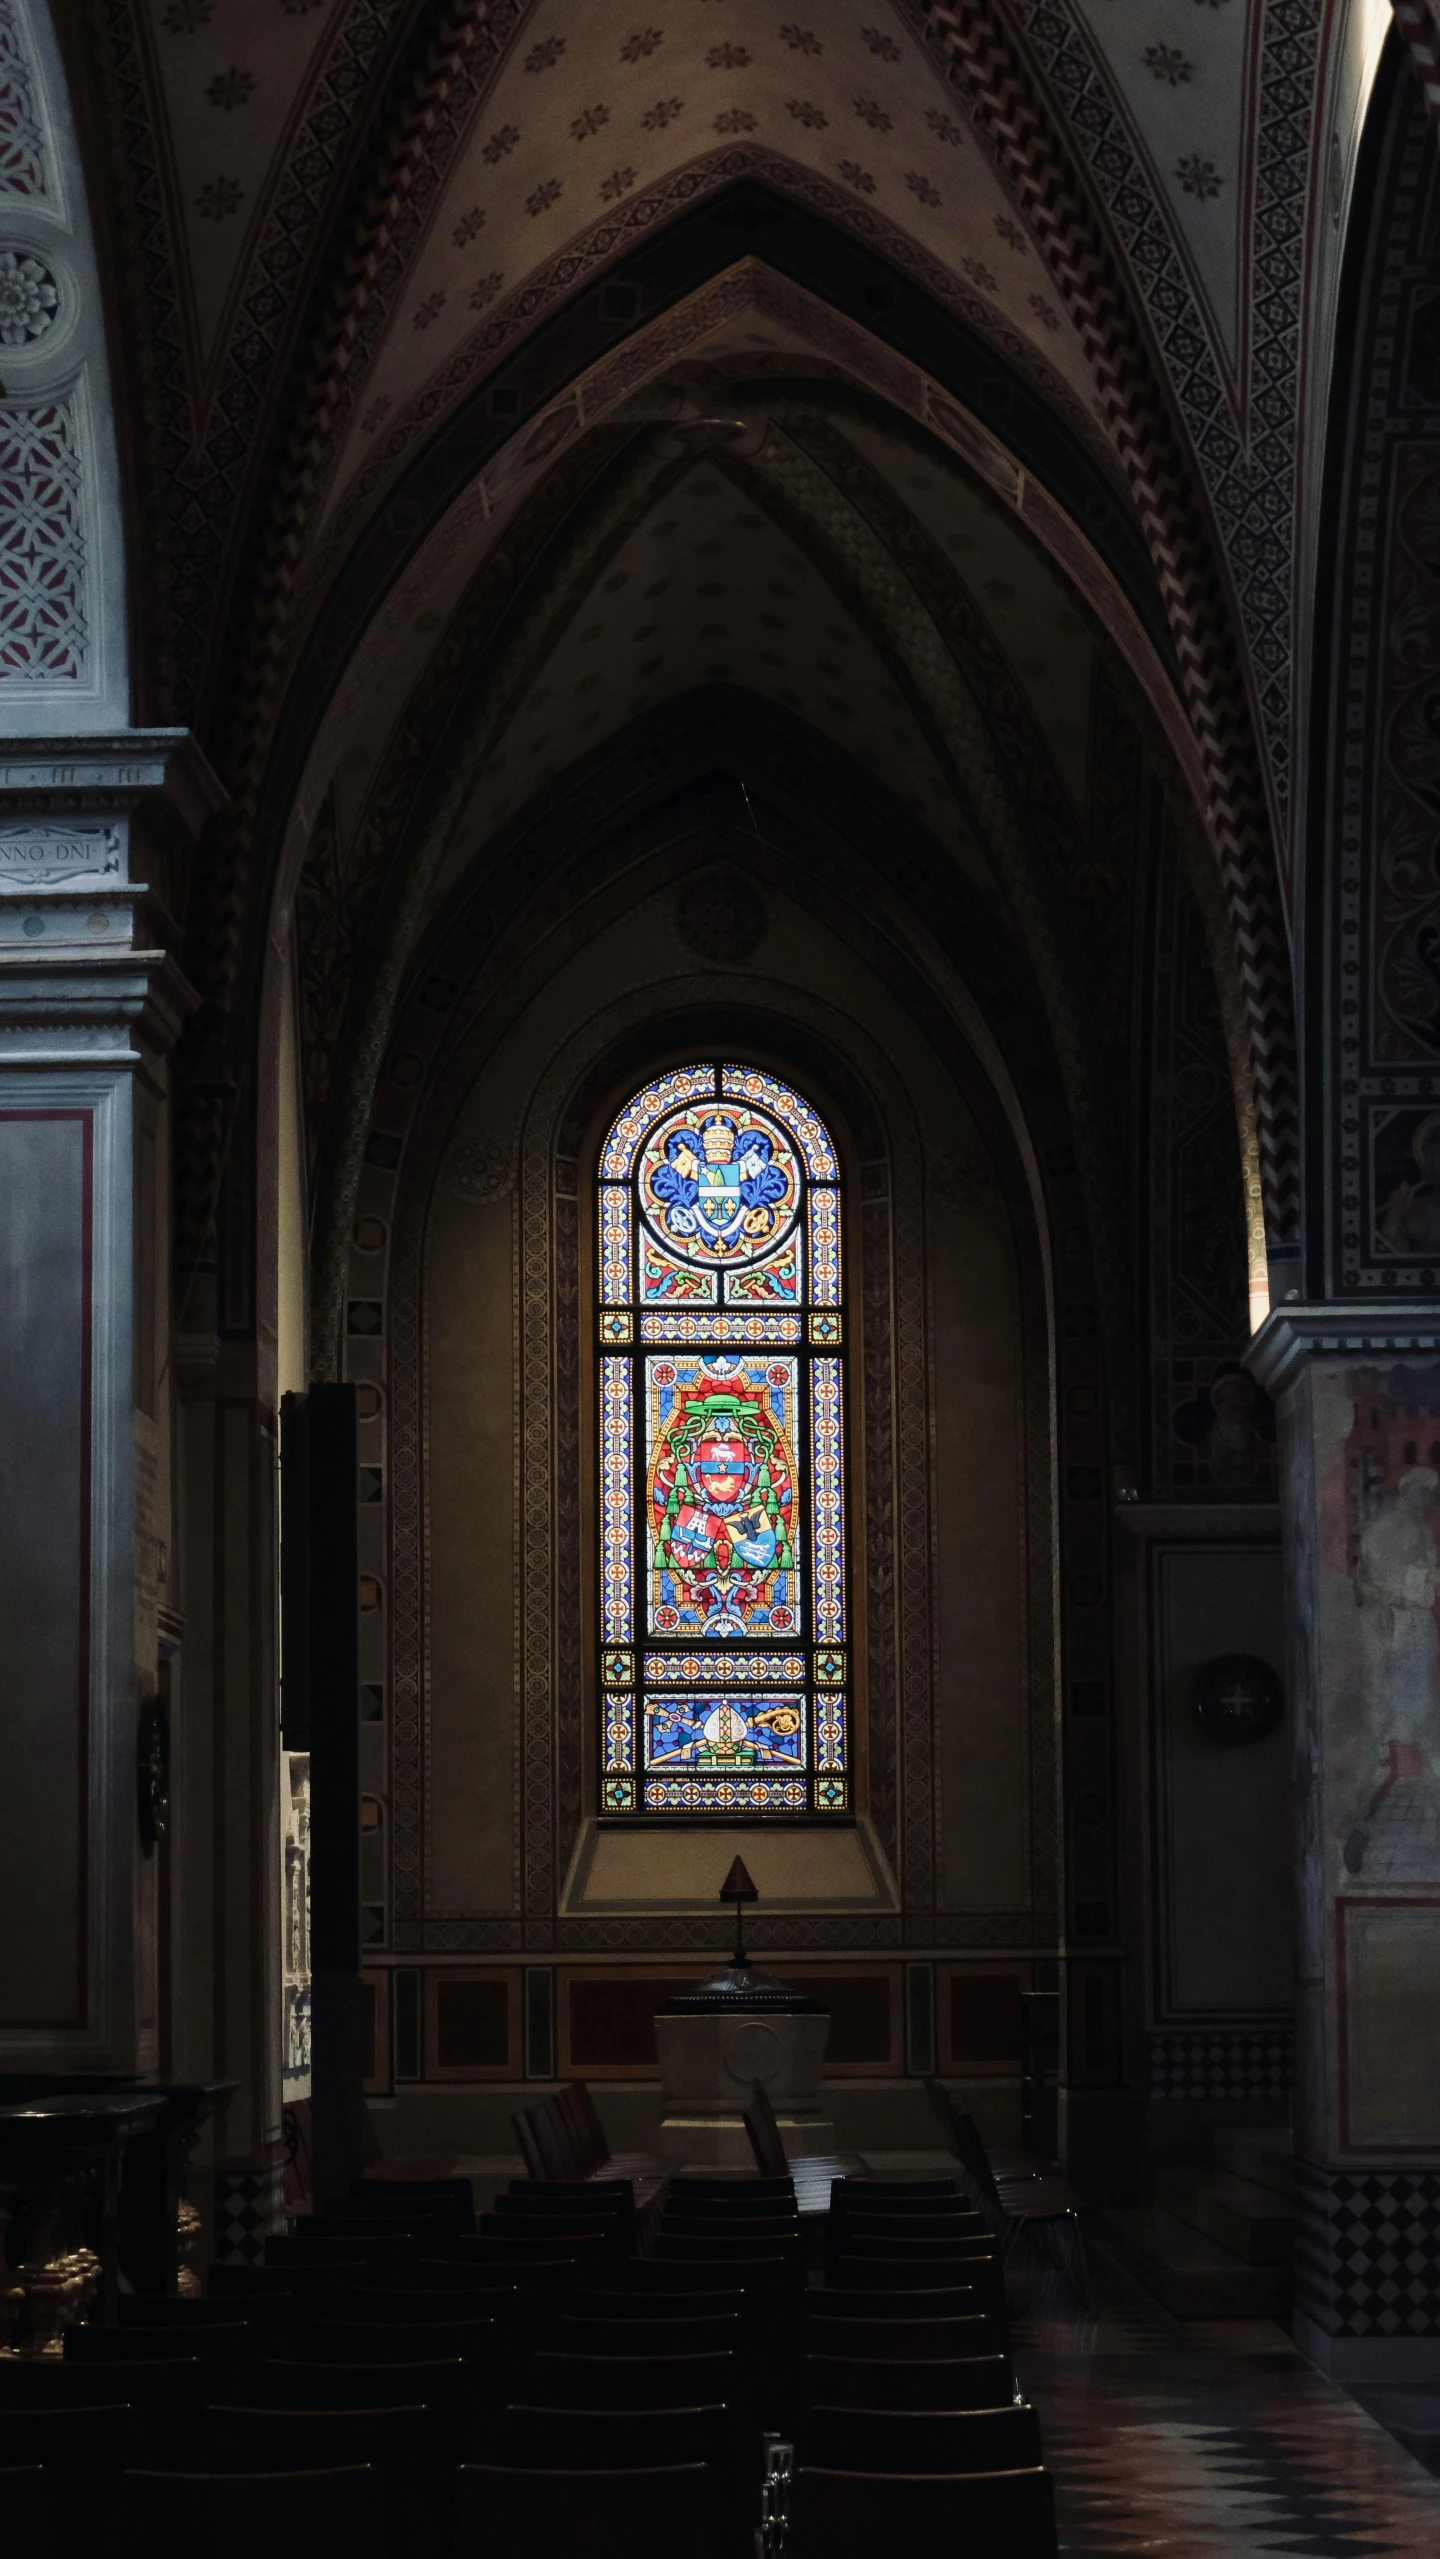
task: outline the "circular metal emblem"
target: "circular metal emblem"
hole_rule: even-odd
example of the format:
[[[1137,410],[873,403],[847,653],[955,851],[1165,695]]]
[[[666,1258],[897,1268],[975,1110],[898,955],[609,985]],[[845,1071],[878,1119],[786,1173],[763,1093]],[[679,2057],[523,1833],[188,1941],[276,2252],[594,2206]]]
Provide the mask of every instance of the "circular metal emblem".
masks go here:
[[[1281,1681],[1272,1668],[1260,1658],[1243,1654],[1231,1654],[1215,1658],[1196,1673],[1192,1688],[1192,1708],[1196,1722],[1209,1738],[1225,1746],[1241,1746],[1264,1739],[1278,1728],[1283,1718],[1284,1698]]]

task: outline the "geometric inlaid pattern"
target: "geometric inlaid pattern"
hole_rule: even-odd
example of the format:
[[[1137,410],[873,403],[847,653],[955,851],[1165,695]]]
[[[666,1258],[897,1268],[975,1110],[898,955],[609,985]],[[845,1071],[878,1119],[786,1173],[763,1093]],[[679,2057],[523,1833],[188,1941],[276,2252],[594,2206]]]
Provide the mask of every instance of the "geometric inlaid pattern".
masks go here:
[[[1148,2088],[1152,2100],[1245,2100],[1284,2099],[1290,2092],[1292,2070],[1292,2035],[1288,2029],[1186,2030],[1153,2031],[1149,2036]]]
[[[263,2257],[265,2239],[284,2230],[283,2169],[278,2165],[253,2172],[214,2172],[213,2185],[214,2257],[221,2263],[258,2263]]]
[[[1296,2559],[1416,2559],[1440,2547],[1440,2486],[1341,2388],[1325,2380],[1296,2352],[1282,2329],[1267,2321],[1180,2322],[1170,2317],[1097,2250],[1093,2256],[1099,2316],[1082,2322],[1050,2305],[1015,2322],[1014,2351],[1020,2384],[1039,2412],[1045,2460],[1055,2479],[1061,2551],[1094,2559],[1250,2559],[1281,2551]]]
[[[1440,2336],[1440,2175],[1419,2171],[1353,2172],[1325,2169],[1304,2160],[1298,2163],[1302,2203],[1296,2262],[1296,2303],[1328,2334],[1393,2338]]]
[[[0,681],[82,681],[87,671],[89,640],[85,594],[86,556],[81,506],[82,467],[73,412],[66,400],[50,398],[31,402],[9,401],[0,404]]]

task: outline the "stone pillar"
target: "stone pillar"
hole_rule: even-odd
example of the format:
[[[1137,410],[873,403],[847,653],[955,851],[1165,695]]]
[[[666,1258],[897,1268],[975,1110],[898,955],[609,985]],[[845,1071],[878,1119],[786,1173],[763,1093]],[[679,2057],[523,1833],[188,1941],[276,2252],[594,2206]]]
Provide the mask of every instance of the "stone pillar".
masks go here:
[[[143,1699],[154,1692],[169,1533],[163,1514],[167,1443],[161,1313],[168,1248],[167,1057],[193,999],[171,953],[173,884],[185,851],[219,794],[185,732],[165,730],[79,740],[0,743],[0,1627],[4,1628],[5,1710],[0,1719],[0,2066],[12,2071],[153,2069],[157,2056],[156,1861],[140,1837],[136,1747]]]
[[[1294,1701],[1298,1871],[1295,2132],[1301,2212],[1296,2265],[1296,2342],[1324,2370],[1345,2382],[1440,2379],[1440,1617],[1440,1318],[1384,1302],[1359,1309],[1283,1305],[1254,1338],[1248,1363],[1279,1403],[1290,1684]]]

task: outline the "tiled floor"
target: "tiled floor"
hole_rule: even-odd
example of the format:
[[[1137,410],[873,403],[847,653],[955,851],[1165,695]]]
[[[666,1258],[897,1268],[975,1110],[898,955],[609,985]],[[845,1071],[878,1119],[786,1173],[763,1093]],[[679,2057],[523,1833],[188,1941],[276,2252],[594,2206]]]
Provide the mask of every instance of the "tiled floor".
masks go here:
[[[1163,2311],[1109,2259],[1095,2253],[1096,2316],[1081,2321],[1057,2285],[1020,2277],[1014,2347],[1021,2384],[1039,2411],[1048,2465],[1055,2476],[1062,2552],[1109,2559],[1152,2553],[1164,2559],[1259,2559],[1272,2552],[1308,2559],[1388,2559],[1388,2554],[1440,2555],[1440,2484],[1343,2390],[1325,2381],[1295,2351],[1285,2331],[1267,2322],[1178,2322]]]

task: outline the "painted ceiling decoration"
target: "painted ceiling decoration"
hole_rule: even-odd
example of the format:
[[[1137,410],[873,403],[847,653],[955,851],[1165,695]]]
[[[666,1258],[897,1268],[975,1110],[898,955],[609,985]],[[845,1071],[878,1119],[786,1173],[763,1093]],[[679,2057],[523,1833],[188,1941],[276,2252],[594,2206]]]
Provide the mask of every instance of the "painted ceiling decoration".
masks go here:
[[[109,147],[110,202],[99,225],[128,360],[133,524],[147,554],[138,715],[195,721],[232,797],[192,903],[188,959],[207,1004],[193,1048],[198,1251],[223,1156],[225,1021],[251,1000],[271,888],[293,895],[312,825],[362,826],[376,734],[402,735],[494,546],[552,471],[577,495],[656,428],[665,395],[694,421],[701,377],[744,427],[784,382],[857,381],[964,462],[1068,573],[1067,613],[1094,613],[1132,670],[1201,809],[1241,957],[1251,1086],[1271,1243],[1294,1240],[1298,1161],[1286,908],[1296,826],[1297,560],[1317,504],[1319,392],[1380,0],[1195,0],[1016,0],[1003,10],[954,0],[570,0],[70,0],[59,12],[72,72]],[[658,645],[665,682],[739,680],[795,701],[820,730],[854,694],[847,735],[912,803],[935,805],[934,739],[882,676],[822,678],[821,649],[863,667],[869,641],[806,565],[804,668],[770,667],[760,562],[736,527],[695,535],[735,548],[732,593]],[[655,698],[633,615],[581,707],[581,623],[556,630],[557,674],[576,711],[562,744],[530,687],[470,796],[471,830],[508,824],[526,789]],[[1074,795],[1087,725],[1075,708],[1051,722],[1046,768]],[[973,600],[1024,693],[1023,659],[982,579]],[[1416,0],[1405,24],[1417,62],[1435,26]],[[702,296],[749,271],[727,320]],[[908,574],[923,550],[921,504],[910,510]],[[429,556],[431,594],[400,608]],[[903,489],[893,454],[869,461]]]

